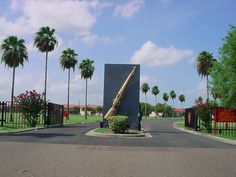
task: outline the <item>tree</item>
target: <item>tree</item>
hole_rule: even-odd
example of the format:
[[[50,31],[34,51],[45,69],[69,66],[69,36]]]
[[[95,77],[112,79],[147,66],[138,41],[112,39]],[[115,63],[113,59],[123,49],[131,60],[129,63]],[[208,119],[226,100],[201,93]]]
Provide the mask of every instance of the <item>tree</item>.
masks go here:
[[[199,54],[196,59],[196,67],[198,74],[202,77],[206,77],[207,85],[207,99],[209,99],[209,88],[208,83],[209,85],[209,81],[208,77],[210,72],[210,68],[212,67],[215,60],[214,61],[213,54],[206,51],[204,51],[200,53]]]
[[[218,62],[216,62],[211,70],[210,75],[212,79],[210,85],[211,83],[211,89],[212,89],[218,94],[220,103],[220,106],[228,108],[236,109],[236,26],[230,26],[230,28],[227,34],[223,40],[223,44],[221,48],[219,50],[219,58]]]
[[[81,77],[85,79],[86,83],[86,87],[85,100],[85,119],[87,119],[87,81],[89,77],[91,79],[95,69],[93,65],[94,61],[89,59],[85,59],[84,61],[83,59],[79,65],[79,69],[81,70]]]
[[[173,106],[172,110],[173,108],[172,117],[174,117],[174,100],[176,97],[176,95],[173,89],[170,93],[170,96],[173,102]]]
[[[179,101],[181,102],[181,106],[183,109],[183,107],[182,103],[185,102],[185,97],[182,93],[180,96],[179,94]]]
[[[38,93],[34,90],[32,91],[26,91],[26,93],[23,93],[16,97],[15,96],[15,101],[18,102],[19,105],[21,110],[22,116],[26,124],[30,127],[36,127],[39,123],[40,112],[44,109],[44,104],[43,95],[39,93]]]
[[[146,94],[149,90],[150,88],[148,84],[147,83],[143,83],[141,87],[142,92],[145,94],[145,119],[147,115],[147,106],[146,108],[147,104],[147,94]]]
[[[96,112],[100,114],[102,113],[103,109],[103,107],[101,106],[97,106],[96,108]]]
[[[219,99],[219,95],[217,91],[213,88],[211,90],[211,94],[214,100],[215,102],[218,97]]]
[[[25,45],[25,41],[23,39],[19,39],[15,36],[9,36],[9,37],[5,39],[1,45],[0,49],[2,53],[1,60],[1,62],[5,63],[5,66],[7,66],[13,69],[12,85],[11,94],[11,107],[10,120],[13,121],[12,113],[13,103],[14,92],[15,78],[15,69],[20,65],[22,65],[23,66],[25,61],[28,61],[28,54],[27,49]]]
[[[145,108],[146,108],[146,112],[148,116],[153,110],[154,112],[154,106],[151,105],[151,104],[143,102],[140,102],[140,111],[144,113],[145,112]]]
[[[157,107],[156,109],[157,103],[157,96],[159,93],[159,88],[156,86],[155,85],[152,89],[152,93],[155,97],[155,113],[157,116]]]
[[[166,105],[165,106],[165,114],[164,114],[166,117],[166,107],[169,97],[167,93],[163,93],[163,100],[164,100]]]
[[[45,75],[44,92],[44,104],[45,102],[44,109],[44,114],[45,124],[47,124],[46,115],[46,106],[47,98],[46,100],[47,94],[47,67],[48,57],[48,53],[54,50],[57,44],[58,43],[55,34],[54,36],[55,29],[50,29],[50,27],[46,26],[45,27],[41,27],[37,33],[35,35],[34,42],[34,46],[37,47],[40,52],[45,52],[46,56],[45,57]]]
[[[204,101],[203,100],[203,99],[200,95],[200,98],[199,96],[197,100],[200,102]]]
[[[74,50],[70,48],[69,48],[63,51],[61,56],[60,59],[60,63],[63,70],[68,69],[68,86],[67,101],[67,105],[68,119],[69,117],[69,101],[70,85],[70,70],[72,67],[73,71],[75,70],[75,66],[77,63],[76,55],[77,56],[79,55],[77,54],[76,54]]]

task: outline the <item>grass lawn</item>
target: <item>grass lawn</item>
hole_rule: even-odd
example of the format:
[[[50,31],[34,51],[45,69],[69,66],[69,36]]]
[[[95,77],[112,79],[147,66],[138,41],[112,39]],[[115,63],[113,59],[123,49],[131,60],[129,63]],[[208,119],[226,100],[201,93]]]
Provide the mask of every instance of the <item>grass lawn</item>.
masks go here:
[[[16,132],[21,131],[35,129],[33,128],[20,128],[6,127],[0,127],[0,133],[12,132]]]
[[[115,133],[109,128],[97,128],[96,127],[95,132],[100,133]],[[136,130],[127,130],[129,131],[124,134],[138,134],[143,133],[143,132]]]
[[[81,123],[79,124],[90,122],[98,122],[102,121],[102,116],[95,116],[97,115],[87,116],[87,119],[85,119],[85,116],[75,115],[71,114],[69,120],[65,120],[64,118],[64,124],[72,124]]]
[[[68,120],[64,120],[64,124],[72,124],[81,123],[79,124],[90,122],[98,122],[102,121],[102,117],[100,116],[88,116],[87,120],[86,118],[85,120],[85,116],[74,115],[70,115],[70,119]],[[16,132],[21,131],[35,129],[33,128],[29,128],[23,127],[25,128],[20,128],[12,127],[12,125],[4,124],[4,127],[0,127],[0,133],[12,132]],[[37,126],[40,127],[44,127],[42,126]]]
[[[181,122],[176,122],[176,126],[180,128],[185,128],[185,124],[182,120]]]
[[[113,131],[109,128],[97,128],[96,127],[95,132],[100,133],[113,133]]]
[[[161,116],[155,117],[146,117],[146,119],[143,115],[142,120],[161,120],[172,119],[176,120],[174,119],[184,119],[181,117],[159,117]]]

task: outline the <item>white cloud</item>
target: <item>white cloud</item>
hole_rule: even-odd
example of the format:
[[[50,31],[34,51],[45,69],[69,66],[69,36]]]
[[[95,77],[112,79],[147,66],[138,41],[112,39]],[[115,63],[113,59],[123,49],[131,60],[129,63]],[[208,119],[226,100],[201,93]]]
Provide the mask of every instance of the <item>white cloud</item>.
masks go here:
[[[172,0],[159,0],[158,3],[163,6],[167,6],[171,1]]]
[[[59,30],[73,29],[75,30],[79,29],[80,30],[87,30],[91,28],[94,24],[96,21],[96,16],[90,12],[91,5],[89,2],[83,1],[73,1],[53,0],[49,1],[45,0],[35,1],[29,0],[25,0],[22,8],[25,18],[28,18],[32,27],[38,28],[42,26],[43,25],[48,25],[53,27]],[[61,10],[56,10],[59,9]]]
[[[64,31],[68,32],[72,32],[72,34],[77,34],[78,37],[81,37],[82,42],[91,43],[100,37],[92,34],[90,31],[96,22],[96,19],[103,9],[110,6],[112,4],[100,2],[99,0],[82,1],[78,0],[33,0],[13,0],[9,9],[12,14],[17,13],[18,17],[16,19],[12,20],[6,15],[11,13],[6,13],[5,16],[0,16],[0,34],[5,36],[8,35],[31,35],[35,32],[42,26],[49,26],[56,29],[56,32]]]
[[[10,78],[10,75],[4,67],[4,65],[0,63],[0,101],[3,101],[6,97],[7,96],[11,93],[9,91],[10,85],[11,83],[9,79],[7,78],[5,73],[7,73],[9,76]]]
[[[0,33],[5,36],[8,35],[19,35],[32,33],[31,28],[32,30],[32,28],[27,20],[27,19],[21,17],[16,19],[15,21],[8,21],[5,17],[1,17],[0,15],[0,24],[1,28],[0,29]]]
[[[150,41],[147,41],[147,42],[143,44],[139,50],[135,51],[132,57],[131,58],[130,62],[133,63],[143,64],[152,67],[157,66],[161,66],[165,65],[174,64],[178,62],[183,59],[183,58],[192,56],[193,51],[188,49],[182,50],[184,49],[178,49],[173,46],[168,47],[170,48],[165,48],[157,46],[156,44]]]
[[[201,83],[200,81],[197,87],[197,90],[202,93],[206,93],[207,87],[207,85],[206,80],[202,80]]]
[[[143,75],[141,76],[140,77],[140,82],[141,84],[150,82],[150,80],[151,80],[149,76]]]
[[[131,18],[134,14],[138,12],[140,8],[144,5],[144,1],[142,0],[132,0],[127,3],[123,5],[120,5],[116,6],[115,10],[114,11],[114,16],[118,16],[124,18]]]
[[[124,37],[113,38],[106,36],[100,36],[93,34],[91,34],[89,31],[82,33],[80,33],[79,36],[82,42],[90,46],[94,45],[96,43],[108,44],[112,45],[116,45],[121,43],[126,40],[125,39]]]

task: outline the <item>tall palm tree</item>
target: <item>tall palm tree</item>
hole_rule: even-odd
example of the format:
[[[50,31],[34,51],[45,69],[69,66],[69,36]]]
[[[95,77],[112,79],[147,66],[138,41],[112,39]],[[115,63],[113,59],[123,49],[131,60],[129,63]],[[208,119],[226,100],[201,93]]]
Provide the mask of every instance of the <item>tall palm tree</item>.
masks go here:
[[[165,114],[164,114],[166,117],[166,108],[169,97],[167,93],[163,93],[163,99],[165,102]]]
[[[213,54],[206,51],[204,51],[200,53],[199,54],[196,59],[196,67],[198,74],[202,77],[206,77],[207,83],[207,99],[209,99],[209,83],[208,79],[209,73],[210,68],[213,66],[214,62],[215,61],[217,61],[213,58]]]
[[[180,94],[178,98],[181,103],[181,108],[183,108],[183,107],[182,103],[185,102],[185,97],[182,93],[181,96]]]
[[[147,107],[147,94],[146,94],[149,90],[150,88],[148,84],[147,83],[143,83],[141,87],[142,92],[145,94],[145,117],[146,119]]]
[[[200,95],[200,97],[198,97],[198,101],[201,102],[203,101],[203,99]]]
[[[78,54],[76,54],[74,50],[70,48],[67,49],[63,51],[61,56],[60,59],[60,63],[63,70],[68,69],[68,87],[67,100],[67,104],[68,120],[69,118],[69,99],[70,97],[69,98],[70,88],[70,69],[72,68],[74,72],[75,68],[75,64],[76,65],[78,61],[77,62],[76,56],[78,56]]]
[[[13,121],[12,113],[13,103],[14,92],[15,78],[15,69],[20,65],[24,66],[23,65],[25,61],[28,61],[28,54],[27,49],[25,45],[25,41],[23,39],[19,39],[15,36],[9,36],[9,37],[5,39],[1,45],[0,49],[2,53],[1,62],[4,62],[6,67],[7,66],[14,69],[13,70],[12,84],[11,97],[11,107],[10,120]]]
[[[44,92],[44,104],[45,102],[44,109],[44,114],[45,124],[47,124],[46,115],[46,109],[47,85],[47,71],[48,53],[52,51],[53,51],[58,43],[56,37],[54,33],[55,31],[55,29],[50,29],[50,27],[46,26],[42,27],[41,27],[37,33],[35,35],[34,42],[34,46],[37,47],[40,52],[45,52],[45,59],[46,57],[45,66],[45,75]]]
[[[158,87],[156,86],[155,85],[152,89],[152,94],[155,95],[155,113],[157,116],[157,96],[159,93],[160,92]]]
[[[170,96],[173,102],[173,108],[172,117],[174,117],[174,100],[176,97],[176,95],[173,89],[170,93]]]
[[[86,87],[85,100],[85,119],[87,119],[87,81],[89,77],[91,79],[94,72],[95,68],[93,65],[94,61],[89,59],[85,59],[84,61],[83,59],[79,65],[79,69],[81,70],[81,77],[85,79],[86,83]]]

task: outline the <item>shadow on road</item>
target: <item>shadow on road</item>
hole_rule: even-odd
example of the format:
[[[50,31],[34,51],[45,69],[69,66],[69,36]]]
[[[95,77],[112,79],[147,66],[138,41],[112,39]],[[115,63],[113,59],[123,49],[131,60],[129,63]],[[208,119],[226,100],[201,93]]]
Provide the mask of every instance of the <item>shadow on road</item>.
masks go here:
[[[41,133],[33,132],[31,133],[16,133],[8,135],[8,136],[15,137],[29,137],[42,138],[46,138],[61,137],[67,137],[76,136],[72,134],[68,134],[54,133]]]
[[[186,132],[174,131],[148,131],[148,133],[153,134],[188,134]]]

